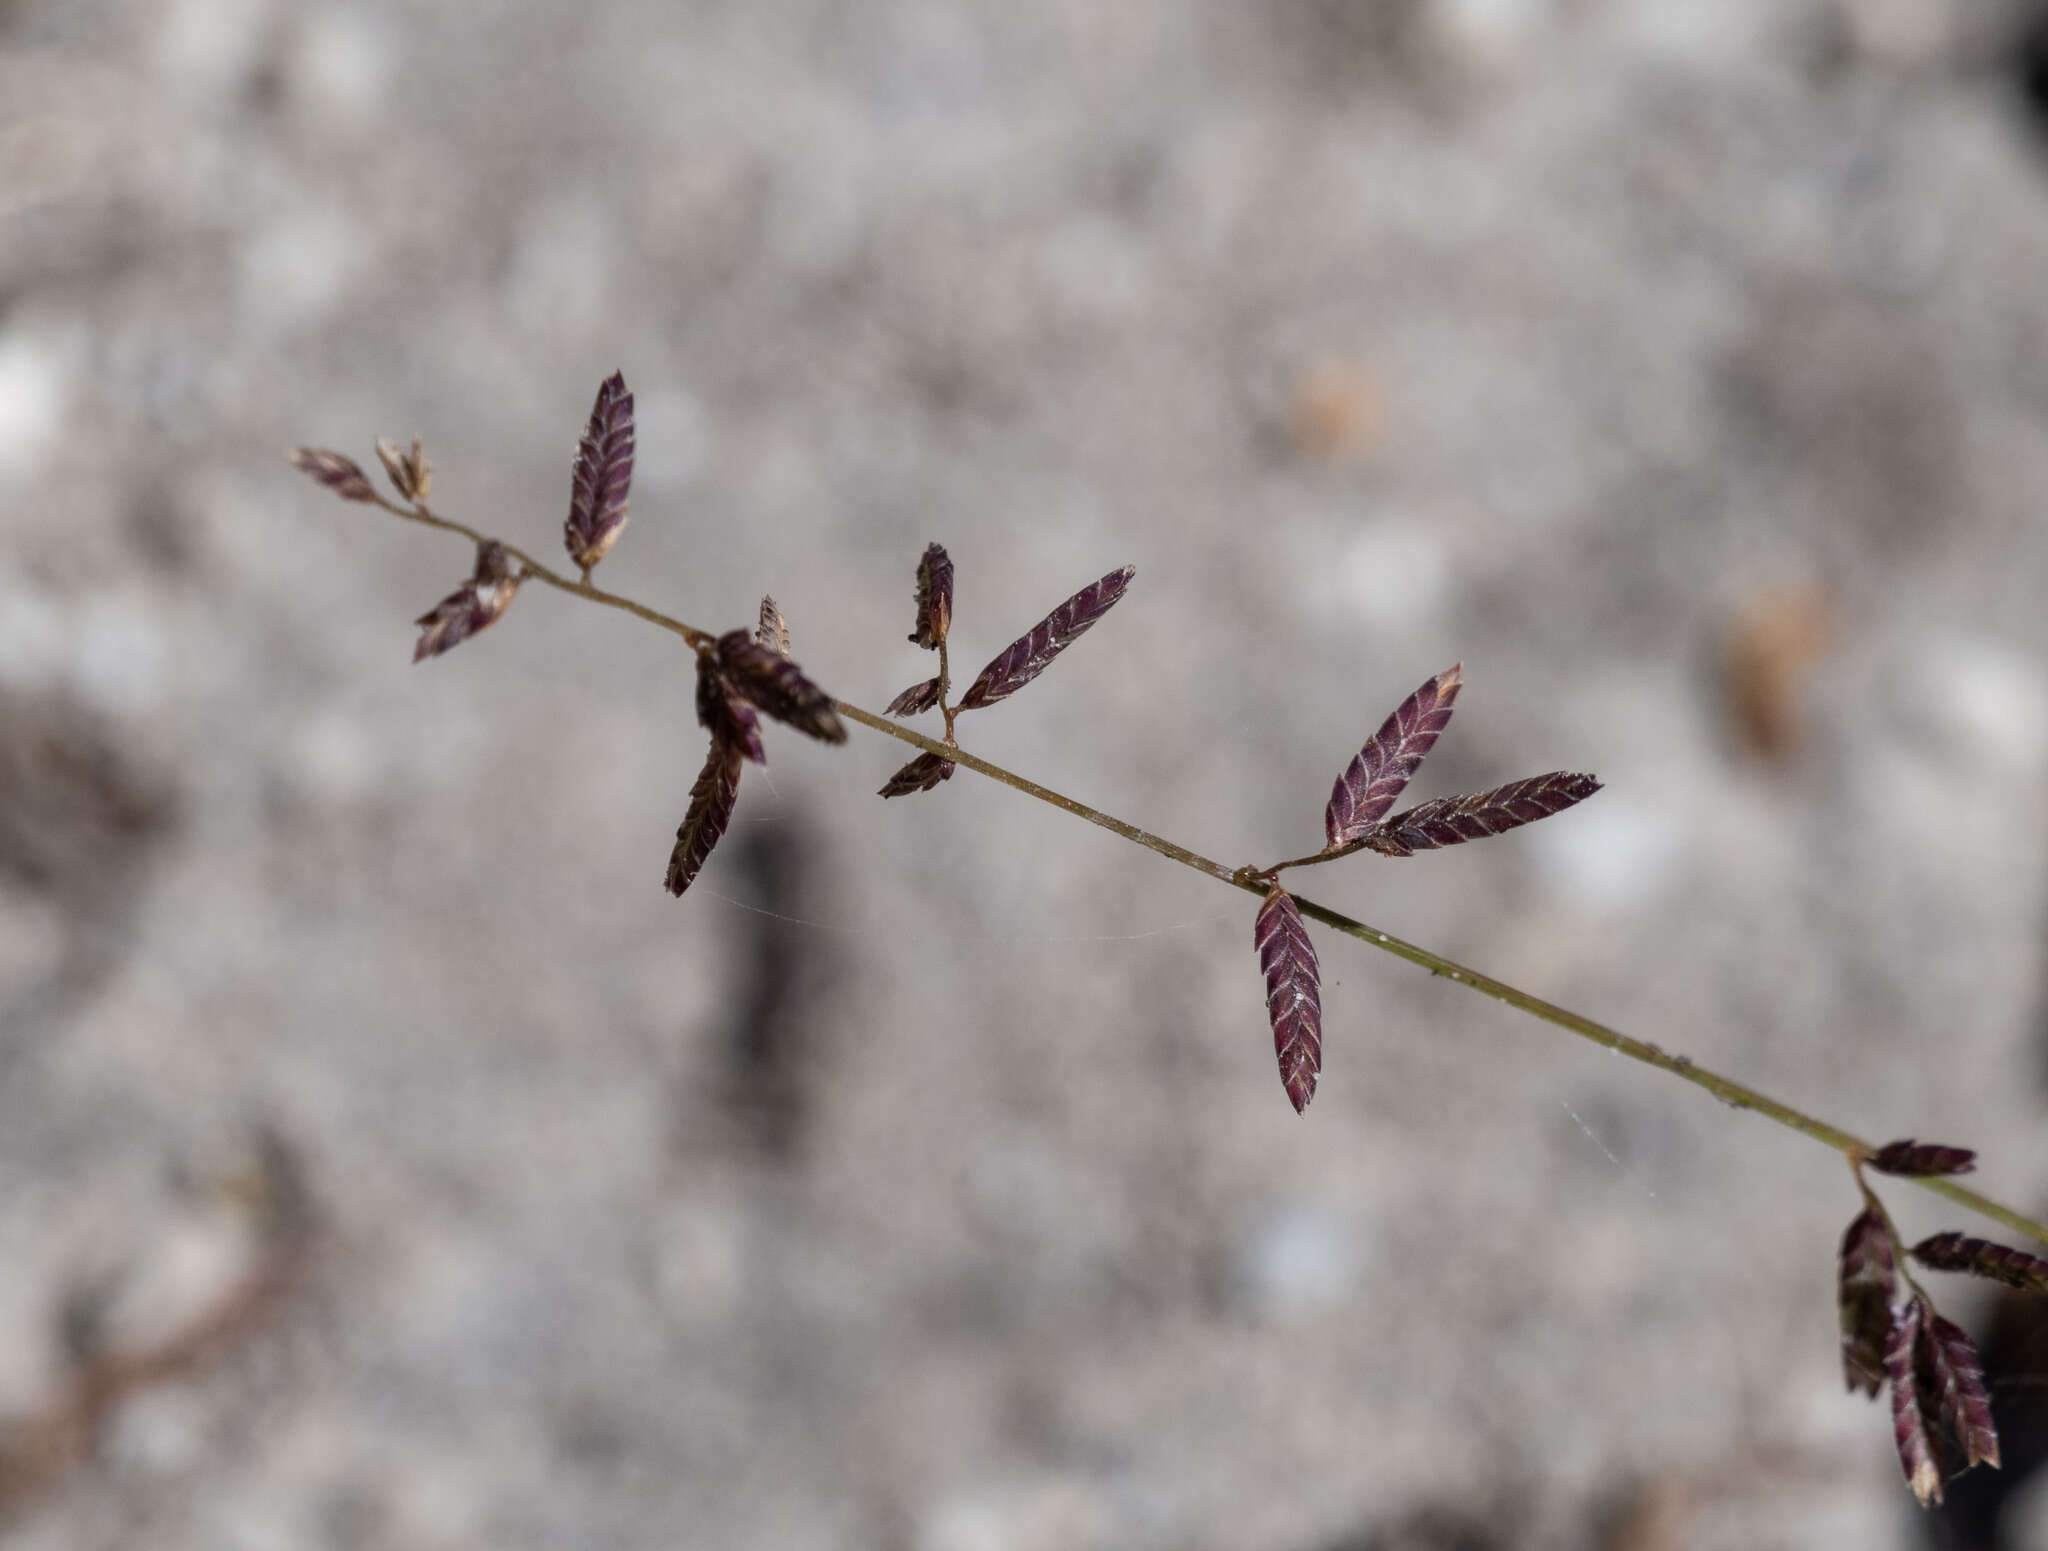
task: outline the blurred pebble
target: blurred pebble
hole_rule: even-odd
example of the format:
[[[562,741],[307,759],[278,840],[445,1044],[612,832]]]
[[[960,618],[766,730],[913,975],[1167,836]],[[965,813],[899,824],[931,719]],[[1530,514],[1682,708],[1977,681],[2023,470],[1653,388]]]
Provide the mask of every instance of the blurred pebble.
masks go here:
[[[1532,827],[1527,842],[1531,866],[1548,887],[1588,910],[1613,914],[1640,908],[1666,895],[1680,883],[1687,859],[1682,826],[1663,806],[1633,801],[1610,787],[1573,814],[1569,823]]]
[[[613,297],[611,272],[614,244],[612,212],[592,194],[571,193],[530,206],[521,219],[506,286],[506,304],[512,316],[532,338],[576,340],[600,328]]]
[[[53,448],[68,413],[74,375],[73,352],[60,341],[12,332],[0,339],[0,475],[32,473],[45,454]]]
[[[282,756],[285,775],[297,792],[319,807],[331,809],[347,808],[373,795],[384,783],[385,772],[379,756],[380,743],[369,735],[360,719],[332,707],[316,710],[301,718],[286,736]]]
[[[2048,1546],[2048,1471],[2037,1474],[2008,1498],[1999,1522],[2000,1544],[2012,1547],[2016,1551],[2041,1551]]]
[[[677,490],[700,482],[709,467],[713,450],[709,414],[702,398],[681,384],[669,383],[636,390],[636,423],[640,433],[635,452],[635,490]]]
[[[17,591],[0,582],[0,686],[25,692],[63,686],[94,709],[117,718],[149,710],[162,702],[169,685],[170,635],[162,619],[162,602],[142,584],[120,586],[76,600],[61,600],[45,592]]]
[[[0,1006],[6,1006],[50,974],[60,963],[68,939],[61,905],[50,899],[8,889],[0,891]]]
[[[700,1188],[668,1206],[656,1231],[655,1274],[662,1306],[668,1317],[693,1326],[714,1326],[730,1317],[740,1305],[747,1284],[746,1225],[736,1205],[716,1191]]]
[[[1344,539],[1340,549],[1321,566],[1305,569],[1303,577],[1322,614],[1333,623],[1363,624],[1391,634],[1419,631],[1431,623],[1443,609],[1452,579],[1452,563],[1441,541],[1418,524],[1380,521],[1360,528]]]
[[[259,228],[241,253],[241,314],[260,333],[290,335],[317,327],[334,313],[366,258],[361,227],[336,210],[308,210]]]
[[[271,0],[173,0],[158,13],[157,68],[174,89],[195,101],[216,105],[241,93],[261,68],[271,16]]]
[[[116,719],[141,713],[161,704],[168,689],[170,640],[160,616],[158,595],[140,585],[88,596],[76,611],[72,640],[71,683],[82,700]]]
[[[1944,765],[1960,758],[2024,774],[2037,773],[2048,758],[2048,679],[2034,659],[1993,641],[1957,636],[1939,640],[1915,653],[1898,681],[1897,712],[1916,740],[1938,751]]]
[[[1232,1296],[1254,1318],[1284,1323],[1329,1309],[1351,1299],[1360,1285],[1363,1257],[1353,1227],[1345,1217],[1327,1208],[1291,1203],[1262,1216],[1240,1239],[1232,1268]]]
[[[1856,53],[1868,61],[1895,69],[1935,66],[1947,61],[1959,28],[1953,13],[1963,8],[1931,4],[1926,0],[1837,0],[1836,11],[1846,28]]]
[[[106,1457],[119,1468],[161,1478],[190,1471],[203,1460],[208,1441],[205,1432],[207,1409],[200,1394],[188,1388],[164,1387],[139,1392],[113,1413],[104,1444]]]
[[[1452,49],[1463,64],[1490,67],[1506,66],[1526,56],[1527,52],[1556,21],[1552,0],[1436,0],[1432,27],[1440,42]]]
[[[919,1551],[1079,1551],[1116,1544],[1114,1514],[1103,1492],[1075,1480],[1054,1480],[1030,1485],[1012,1484],[985,1487],[941,1501],[920,1525],[914,1542]]]
[[[371,122],[387,97],[393,71],[393,43],[373,11],[325,6],[306,12],[288,68],[292,97],[304,104],[331,129],[360,127]]]
[[[69,656],[68,613],[46,592],[12,585],[0,576],[0,687],[22,691],[47,688],[59,677]]]

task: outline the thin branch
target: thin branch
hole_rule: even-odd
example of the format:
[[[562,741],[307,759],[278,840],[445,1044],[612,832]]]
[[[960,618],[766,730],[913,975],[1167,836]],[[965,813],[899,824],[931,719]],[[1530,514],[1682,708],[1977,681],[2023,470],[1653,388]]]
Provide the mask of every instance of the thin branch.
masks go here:
[[[1254,871],[1248,876],[1264,879],[1275,879],[1282,870],[1322,864],[1351,856],[1366,848],[1366,841],[1362,838],[1339,847],[1273,864],[1265,868]]]
[[[942,714],[944,725],[944,740],[948,746],[956,746],[955,723],[960,708],[947,704],[951,686],[948,644],[947,638],[941,637],[937,645],[939,660],[939,671],[937,677],[937,707]]]
[[[545,565],[514,545],[504,544],[504,552],[519,562],[528,576],[567,593],[626,612],[682,637],[693,647],[708,647],[716,643],[716,635],[702,631],[631,599],[591,585],[587,579],[575,580]],[[404,519],[465,536],[480,544],[492,542],[489,536],[463,523],[437,515],[423,504],[413,507],[401,506],[380,496],[373,497],[379,507]]]
[[[1638,1039],[1295,894],[1300,914],[1605,1048],[1686,1081],[1735,1108],[1752,1111],[1856,1161],[1878,1149],[1874,1144],[1653,1043]],[[1234,869],[960,749],[842,700],[831,703],[840,716],[989,778],[1228,885],[1263,899],[1273,868],[1262,874],[1247,868]],[[698,646],[714,643],[715,636],[635,601],[565,577],[508,544],[505,548],[533,577],[568,594],[629,612]],[[2048,1244],[2048,1226],[1944,1176],[1912,1177],[1910,1182],[2043,1244]],[[376,503],[399,517],[461,534],[482,545],[490,536],[421,508],[410,509],[379,498]],[[1318,857],[1281,865],[1296,866],[1330,858]]]

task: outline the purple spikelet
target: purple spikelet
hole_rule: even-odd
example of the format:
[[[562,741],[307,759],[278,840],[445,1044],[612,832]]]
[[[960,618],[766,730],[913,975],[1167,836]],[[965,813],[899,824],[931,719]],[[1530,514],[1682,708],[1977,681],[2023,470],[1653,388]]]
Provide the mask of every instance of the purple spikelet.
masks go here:
[[[634,398],[617,371],[601,384],[574,464],[570,510],[565,525],[565,544],[573,562],[587,574],[608,552],[626,523],[635,449]]]
[[[1042,673],[1059,654],[1101,619],[1125,594],[1136,568],[1127,566],[1106,575],[1069,598],[1030,631],[1009,645],[982,670],[958,703],[961,711],[989,706],[1016,692]]]
[[[1478,793],[1430,800],[1383,820],[1361,836],[1364,847],[1396,858],[1495,835],[1563,811],[1601,790],[1601,783],[1590,775],[1554,771]]]
[[[1326,809],[1326,848],[1333,850],[1363,839],[1388,811],[1448,723],[1461,683],[1462,663],[1426,681],[1390,715],[1338,779]]]
[[[1267,985],[1267,1005],[1280,1074],[1289,1099],[1297,1112],[1304,1112],[1313,1097],[1320,1072],[1322,1037],[1318,959],[1293,899],[1276,884],[1271,887],[1256,916],[1254,939]]]

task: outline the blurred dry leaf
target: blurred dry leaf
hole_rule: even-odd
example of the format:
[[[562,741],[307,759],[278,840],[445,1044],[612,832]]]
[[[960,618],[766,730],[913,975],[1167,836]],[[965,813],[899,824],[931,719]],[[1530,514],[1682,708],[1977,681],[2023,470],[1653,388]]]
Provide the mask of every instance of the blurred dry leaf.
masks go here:
[[[159,773],[145,769],[116,738],[115,732],[68,698],[25,700],[0,692],[0,878],[80,898],[109,888],[125,893],[134,891],[136,869],[172,825],[175,808],[169,784]]]
[[[196,1378],[231,1357],[270,1327],[308,1280],[320,1245],[320,1225],[298,1152],[284,1137],[267,1129],[257,1137],[252,1169],[231,1181],[230,1198],[245,1205],[256,1233],[247,1262],[214,1295],[150,1342],[130,1348],[117,1347],[100,1326],[102,1288],[73,1288],[59,1307],[60,1342],[75,1361],[41,1407],[0,1427],[0,1522],[11,1522],[90,1464],[122,1409],[141,1392],[161,1385]]]
[[[1801,690],[1811,671],[1833,641],[1832,610],[1824,593],[1814,587],[1781,587],[1760,594],[1736,618],[1729,637],[1725,667],[1726,706],[1738,739],[1750,753],[1774,762],[1787,762],[1798,753],[1806,732]]]
[[[1360,363],[1330,358],[1310,365],[1295,379],[1287,408],[1286,432],[1289,443],[1301,455],[1334,463],[1363,456],[1378,442],[1385,420],[1385,395],[1377,378]]]
[[[1613,1502],[1596,1543],[1601,1551],[1684,1551],[1701,1543],[1724,1544],[1702,1520],[1730,1507],[1748,1506],[1771,1494],[1791,1492],[1803,1495],[1834,1483],[1840,1474],[1838,1463],[1824,1455],[1810,1453],[1789,1438],[1779,1437],[1741,1444],[1725,1456],[1702,1467],[1676,1466],[1624,1489]]]

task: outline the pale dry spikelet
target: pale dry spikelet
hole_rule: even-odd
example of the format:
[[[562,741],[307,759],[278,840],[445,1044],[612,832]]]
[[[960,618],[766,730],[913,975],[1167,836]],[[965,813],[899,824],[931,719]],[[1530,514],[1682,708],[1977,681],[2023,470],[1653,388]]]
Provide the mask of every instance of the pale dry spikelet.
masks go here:
[[[340,453],[325,449],[298,447],[288,456],[294,467],[347,501],[374,502],[378,499],[374,487],[357,463]]]
[[[420,504],[428,498],[431,488],[431,468],[420,437],[414,436],[409,450],[402,450],[393,442],[380,438],[376,444],[376,451],[394,487],[402,498],[411,503]]]
[[[476,565],[471,579],[414,622],[420,630],[413,657],[415,663],[444,653],[494,623],[507,610],[520,584],[504,544],[491,540],[479,546]]]

